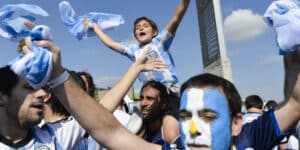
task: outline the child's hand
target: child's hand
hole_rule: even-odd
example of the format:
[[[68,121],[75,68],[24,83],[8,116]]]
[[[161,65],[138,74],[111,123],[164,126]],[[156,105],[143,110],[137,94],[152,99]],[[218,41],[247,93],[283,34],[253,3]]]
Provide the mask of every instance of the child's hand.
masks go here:
[[[94,27],[95,22],[94,24],[93,21],[87,18],[86,18],[84,19],[83,20],[84,28],[88,29],[86,30],[92,29],[93,31]]]
[[[30,29],[30,30],[36,26],[35,24],[28,20],[25,20],[24,23],[25,26]]]

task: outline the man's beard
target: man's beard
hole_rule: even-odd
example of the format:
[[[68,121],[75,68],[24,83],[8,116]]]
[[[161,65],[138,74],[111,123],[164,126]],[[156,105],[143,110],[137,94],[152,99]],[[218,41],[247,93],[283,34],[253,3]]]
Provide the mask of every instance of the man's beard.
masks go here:
[[[143,118],[143,123],[148,124],[153,122],[157,120],[162,118],[163,116],[163,115],[162,111],[161,111],[157,113],[153,113],[152,111],[148,114],[149,115]]]

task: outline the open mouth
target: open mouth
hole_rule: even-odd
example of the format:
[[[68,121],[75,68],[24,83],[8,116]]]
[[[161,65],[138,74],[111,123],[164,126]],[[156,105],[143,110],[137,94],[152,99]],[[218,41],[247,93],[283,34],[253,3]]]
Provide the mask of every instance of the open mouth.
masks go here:
[[[43,103],[35,103],[30,106],[38,109],[43,109],[44,106]]]
[[[144,113],[148,113],[150,111],[147,109],[142,109],[141,112]]]
[[[140,31],[139,36],[143,36],[147,34],[145,32],[141,32]]]
[[[149,112],[149,110],[147,109],[143,109],[142,108],[141,113],[143,116],[148,114]]]

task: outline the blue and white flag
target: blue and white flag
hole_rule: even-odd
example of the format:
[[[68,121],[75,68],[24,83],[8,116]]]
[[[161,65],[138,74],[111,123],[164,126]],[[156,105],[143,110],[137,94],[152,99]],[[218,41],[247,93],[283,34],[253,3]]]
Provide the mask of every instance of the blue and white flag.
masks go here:
[[[33,42],[34,40],[51,39],[50,30],[47,26],[42,25],[38,25],[33,28],[30,32],[31,42],[31,49],[32,51],[26,54],[22,52],[18,55],[19,56],[9,63],[10,68],[18,75],[21,76],[25,76],[25,77],[27,81],[32,87],[36,89],[41,87],[45,85],[48,81],[52,70],[52,56],[51,51],[50,53],[48,49],[41,47],[38,46]]]
[[[125,21],[121,15],[110,14],[97,12],[90,12],[90,13],[79,16],[76,15],[74,10],[69,2],[65,1],[63,1],[59,4],[59,8],[62,21],[71,33],[74,36],[79,40],[83,39],[84,38],[93,36],[97,35],[92,31],[88,29],[91,27],[91,22],[98,24],[101,29],[106,30],[111,29],[117,27],[125,22]],[[84,20],[87,19],[91,21],[88,25],[84,25]]]
[[[24,20],[28,20],[32,22],[37,18],[34,17],[38,15],[41,16],[48,16],[48,13],[44,10],[38,6],[34,5],[24,4],[7,4],[0,8],[0,34],[3,38],[8,39],[14,41],[18,41],[29,35],[30,30],[24,25]]]
[[[277,34],[276,39],[277,44],[280,49],[279,50],[280,54],[284,54],[284,53],[292,51],[294,47],[300,45],[300,1],[298,0],[279,0],[275,1],[269,6],[264,15],[265,19],[270,26],[274,28]]]

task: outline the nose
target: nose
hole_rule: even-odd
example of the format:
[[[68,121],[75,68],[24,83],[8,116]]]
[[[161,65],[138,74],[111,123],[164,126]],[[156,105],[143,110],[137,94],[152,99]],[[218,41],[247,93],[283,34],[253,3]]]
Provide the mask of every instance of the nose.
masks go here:
[[[192,119],[191,121],[191,125],[189,131],[192,137],[193,136],[199,136],[202,134],[197,130],[196,126],[196,122]]]
[[[37,99],[42,99],[43,100],[47,95],[48,97],[48,93],[45,91],[41,89],[40,89],[36,91],[34,95]]]

